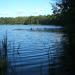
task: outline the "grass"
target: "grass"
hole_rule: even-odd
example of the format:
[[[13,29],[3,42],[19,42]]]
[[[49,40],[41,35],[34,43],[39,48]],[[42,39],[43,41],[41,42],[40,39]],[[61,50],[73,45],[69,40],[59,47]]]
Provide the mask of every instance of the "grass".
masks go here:
[[[20,55],[19,51],[20,47],[20,43],[17,47],[17,49],[14,44],[13,42],[12,47],[11,49],[11,45],[9,45],[7,34],[7,32],[6,32],[3,38],[0,43],[0,75],[6,75],[6,74],[8,71],[7,70],[9,66],[12,68],[14,67],[12,66],[11,65],[9,61],[8,63],[8,50],[9,46],[11,51],[12,48],[14,53],[15,49],[16,50],[18,55]],[[15,68],[13,72],[15,73]],[[13,55],[14,55],[15,54],[13,54]],[[7,75],[8,75],[8,74],[7,73]]]
[[[8,64],[6,59],[2,59],[1,61],[0,59],[0,75],[6,75],[7,71],[7,64]]]
[[[7,58],[7,54],[8,48],[7,50],[8,46],[7,43],[8,45],[7,40],[7,31],[6,34],[1,42],[0,51],[0,75],[4,75],[5,70],[7,67],[7,62],[8,62]]]

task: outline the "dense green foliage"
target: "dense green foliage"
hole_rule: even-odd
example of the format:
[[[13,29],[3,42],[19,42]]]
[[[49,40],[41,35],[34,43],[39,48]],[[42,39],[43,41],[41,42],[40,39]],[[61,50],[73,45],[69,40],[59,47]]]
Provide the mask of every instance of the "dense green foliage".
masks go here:
[[[64,25],[66,25],[68,27],[72,28],[72,30],[73,30],[75,22],[74,23],[75,17],[75,0],[60,0],[60,1],[56,3],[56,9],[53,9],[54,13],[58,13],[59,15],[59,13],[63,16],[61,16],[63,20]]]
[[[45,16],[39,15],[41,16],[36,16],[22,17],[14,17],[16,18],[10,17],[1,17],[0,20],[0,24],[47,24],[48,25],[53,24],[60,25],[62,21],[63,20],[59,18],[61,18],[61,15],[57,14],[59,15],[49,15]]]

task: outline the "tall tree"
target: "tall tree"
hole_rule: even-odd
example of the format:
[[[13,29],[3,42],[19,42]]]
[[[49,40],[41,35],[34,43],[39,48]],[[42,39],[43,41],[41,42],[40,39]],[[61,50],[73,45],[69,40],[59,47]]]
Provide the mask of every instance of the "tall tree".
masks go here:
[[[68,27],[66,28],[70,28],[70,30],[74,32],[74,30],[75,24],[74,26],[75,22],[74,23],[75,17],[74,19],[75,15],[75,0],[61,0],[56,3],[56,8],[59,10],[55,12],[59,13],[58,14],[60,13],[61,14],[63,19],[63,23]],[[53,10],[54,12],[55,10],[56,9]]]

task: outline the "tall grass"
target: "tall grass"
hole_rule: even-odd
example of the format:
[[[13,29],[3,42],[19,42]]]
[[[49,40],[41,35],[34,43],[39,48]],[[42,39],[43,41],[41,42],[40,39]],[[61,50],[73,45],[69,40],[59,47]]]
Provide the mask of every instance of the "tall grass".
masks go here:
[[[8,67],[10,67],[13,68],[13,66],[12,67],[10,63],[8,62],[8,48],[10,48],[10,50],[13,49],[13,53],[14,53],[14,52],[16,49],[18,55],[20,55],[19,50],[20,49],[20,44],[17,46],[17,48],[15,47],[15,45],[13,41],[12,48],[11,48],[11,45],[9,44],[8,37],[7,37],[7,30],[2,40],[1,40],[1,42],[0,42],[0,75],[8,75],[8,74],[6,74],[7,72]],[[14,72],[15,72],[15,69]],[[14,55],[14,54],[13,54]],[[14,57],[13,57],[14,58]]]
[[[8,49],[6,48],[8,48],[7,37],[7,31],[1,42],[0,43],[0,75],[5,75],[6,70],[7,66],[7,53]]]

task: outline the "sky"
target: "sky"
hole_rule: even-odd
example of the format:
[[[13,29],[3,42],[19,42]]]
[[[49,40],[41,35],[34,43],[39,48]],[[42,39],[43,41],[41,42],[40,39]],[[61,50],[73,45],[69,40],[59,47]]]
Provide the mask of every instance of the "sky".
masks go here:
[[[0,17],[12,17],[25,16],[32,16],[45,15],[52,14],[52,7],[50,3],[51,2],[53,2],[53,0],[0,0]],[[56,0],[54,0],[54,1],[55,1]]]

